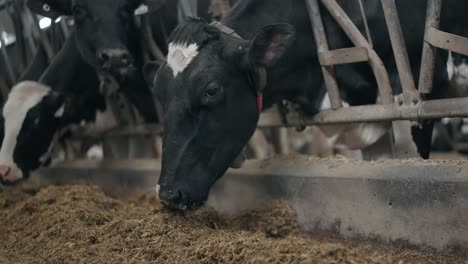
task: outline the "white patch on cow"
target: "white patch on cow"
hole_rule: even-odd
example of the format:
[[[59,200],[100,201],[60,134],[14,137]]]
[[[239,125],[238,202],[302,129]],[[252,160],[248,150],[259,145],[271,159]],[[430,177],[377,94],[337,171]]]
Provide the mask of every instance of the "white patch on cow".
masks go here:
[[[4,137],[0,151],[0,164],[10,166],[12,170],[16,175],[19,180],[23,177],[22,173],[14,161],[13,155],[17,142],[17,138],[20,132],[21,128],[29,110],[34,107],[50,92],[50,88],[36,82],[27,81],[17,84],[10,93],[3,109],[4,122]]]
[[[65,110],[65,106],[63,104],[56,112],[54,115],[54,117],[59,118],[61,118],[63,115]]]
[[[175,78],[178,74],[183,72],[190,64],[195,57],[199,54],[198,50],[199,46],[195,43],[189,44],[185,43],[179,44],[181,43],[170,43],[169,46],[167,61],[168,66],[172,69]]]
[[[468,86],[468,65],[464,62],[458,65],[455,65],[452,54],[452,52],[449,52],[449,55],[447,63],[447,71],[449,79],[455,83],[455,85],[462,86]]]
[[[320,128],[327,138],[330,145],[335,145],[336,148],[341,149],[345,149],[356,150],[365,148],[375,143],[388,131],[388,127],[382,124],[372,123],[362,123],[360,124],[327,125]],[[323,110],[331,108],[330,98],[327,92],[321,104],[321,109]],[[349,107],[349,103],[343,102],[343,107]]]
[[[462,63],[462,64],[455,66],[453,76],[453,80],[457,86],[467,86],[468,84],[468,66],[466,63]]]
[[[447,68],[448,76],[449,80],[452,80],[454,74],[455,68],[454,62],[453,60],[452,53],[450,50],[449,53],[447,64]]]
[[[134,11],[134,15],[137,16],[139,16],[145,14],[147,14],[149,10],[148,6],[146,4],[142,4]]]
[[[321,106],[321,110],[324,110],[331,109],[331,103],[328,93],[326,93],[322,101]],[[342,104],[343,102],[343,107],[347,107],[351,106],[347,103],[343,101]]]
[[[337,144],[341,144],[345,145],[349,149],[354,150],[363,149],[370,146],[374,144],[388,131],[388,127],[383,124],[364,123],[360,124],[356,124],[352,126],[351,130],[342,136],[341,142],[337,142]]]
[[[88,159],[97,160],[102,160],[104,156],[103,147],[99,145],[94,145],[87,151],[86,156]]]
[[[156,197],[159,199],[160,188],[161,188],[159,184],[158,184],[155,189],[156,193]]]

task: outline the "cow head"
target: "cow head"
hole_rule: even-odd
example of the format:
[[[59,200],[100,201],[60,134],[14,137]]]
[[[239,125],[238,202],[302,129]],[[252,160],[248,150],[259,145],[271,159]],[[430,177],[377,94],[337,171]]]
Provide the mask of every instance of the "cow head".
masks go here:
[[[70,100],[69,97],[52,90],[48,87],[39,83],[30,81],[26,81],[18,84],[12,89],[4,106],[0,119],[0,138],[1,142],[0,155],[0,182],[5,184],[14,183],[24,178],[28,177],[30,173],[41,166],[46,165],[50,162],[50,156],[52,148],[59,136],[61,129],[72,123],[79,123],[78,116],[85,118],[91,114],[96,113],[96,109],[93,109],[93,103],[89,103],[89,98],[83,96],[83,100]],[[85,101],[87,101],[87,109],[84,108]]]
[[[295,33],[293,26],[282,24],[265,27],[251,40],[242,40],[223,33],[219,29],[197,19],[190,19],[175,30],[171,35],[168,56],[157,72],[154,81],[155,92],[161,102],[164,114],[164,124],[162,170],[157,190],[161,201],[171,208],[178,210],[190,210],[198,208],[206,201],[211,187],[226,171],[245,146],[256,128],[259,116],[255,87],[249,76],[254,76],[258,69],[272,67],[284,53],[293,41]]]
[[[101,71],[122,74],[126,73],[131,67],[133,59],[129,51],[129,34],[132,29],[134,11],[144,0],[28,0],[28,5],[34,12],[54,19],[60,16],[73,16],[75,23],[76,36],[77,45],[84,59],[94,67]]]

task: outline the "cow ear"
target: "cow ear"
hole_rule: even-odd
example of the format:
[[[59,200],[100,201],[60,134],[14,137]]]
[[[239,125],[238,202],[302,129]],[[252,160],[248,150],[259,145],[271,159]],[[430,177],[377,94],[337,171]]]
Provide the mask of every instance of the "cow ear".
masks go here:
[[[55,19],[63,15],[68,16],[72,15],[72,0],[27,0],[27,5],[33,12],[43,16],[48,17],[52,19]]]
[[[143,72],[146,83],[151,87],[153,86],[153,83],[157,72],[163,63],[162,61],[158,60],[154,61],[151,61],[145,64],[143,68]]]
[[[271,67],[282,57],[287,50],[293,43],[295,39],[295,28],[289,24],[278,24],[267,26],[260,30],[254,38],[250,42],[247,54],[248,54],[248,60],[250,65],[256,66]]]

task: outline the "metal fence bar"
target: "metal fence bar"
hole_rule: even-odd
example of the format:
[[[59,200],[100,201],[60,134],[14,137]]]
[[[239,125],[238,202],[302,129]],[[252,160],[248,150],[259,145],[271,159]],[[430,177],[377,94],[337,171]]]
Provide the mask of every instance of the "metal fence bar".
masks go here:
[[[428,31],[426,37],[425,41],[431,45],[435,47],[440,48],[451,51],[468,56],[468,38],[453,34],[442,31],[431,27]]]
[[[284,127],[296,127],[300,125],[312,126],[319,125],[332,125],[352,123],[381,122],[385,122],[403,120],[418,121],[426,119],[434,119],[448,117],[468,117],[468,110],[465,105],[468,105],[468,98],[461,98],[425,101],[416,105],[405,105],[401,106],[397,104],[379,105],[370,105],[342,108],[335,110],[325,110],[311,118],[303,119],[303,116],[296,112],[291,112],[288,115],[288,123],[284,124],[281,116],[277,111],[271,110],[262,114],[258,125],[259,128]],[[161,135],[163,132],[163,126],[158,124],[147,124],[145,125],[133,125],[123,126],[98,133],[88,133],[85,129],[74,134],[73,139],[103,139],[101,138],[140,135]]]
[[[354,107],[342,108],[335,110],[325,110],[313,117],[305,119],[299,114],[294,112],[289,114],[287,126],[294,127],[301,125],[311,126],[318,125],[330,125],[351,123],[376,122],[384,122],[402,120],[418,121],[428,119],[434,119],[448,117],[468,117],[468,98],[457,98],[455,99],[449,99],[425,101],[416,105],[405,105],[401,106],[397,104],[356,106]],[[259,123],[259,127],[277,127],[284,126],[281,116],[273,112],[267,112],[261,116]]]
[[[33,30],[38,33],[39,37],[39,40],[46,54],[49,61],[50,62],[52,61],[55,55],[49,39],[48,38],[46,32],[39,27],[39,22],[37,16],[34,14],[32,14],[33,22],[34,20]]]
[[[306,0],[307,8],[311,21],[315,39],[318,48],[319,58],[321,53],[322,54],[329,51],[328,43],[323,23],[318,4],[318,0]],[[333,65],[325,65],[321,62],[322,66],[322,70],[326,87],[329,95],[331,107],[333,109],[337,109],[343,106],[337,82],[335,74]]]
[[[7,70],[8,83],[9,85],[13,85],[16,81],[15,73],[14,72],[9,55],[8,55],[6,42],[4,40],[2,36],[0,36],[0,54],[5,64],[6,72]],[[1,31],[1,26],[0,28],[0,33]]]
[[[333,50],[331,51],[319,52],[319,61],[322,66],[329,66],[343,64],[362,62],[369,62],[368,49],[361,47],[355,47],[353,48],[346,48]]]
[[[188,1],[190,0],[179,0],[179,7],[181,14],[184,17],[182,18],[192,17],[196,16],[196,11],[195,14],[192,10],[191,3]]]
[[[68,27],[67,22],[65,17],[62,17],[60,23],[59,21],[60,25],[60,26],[65,38],[68,38],[70,34],[70,31]]]
[[[424,94],[428,94],[431,93],[433,86],[433,79],[434,73],[437,48],[432,46],[431,44],[424,40],[423,49],[421,67],[420,71],[419,86],[419,91]],[[440,21],[442,6],[442,0],[428,0],[426,23],[425,39],[426,39],[431,28],[438,29],[440,25]]]
[[[383,63],[376,52],[374,51],[372,47],[346,13],[336,1],[337,0],[321,0],[325,7],[340,26],[348,37],[353,43],[356,47],[366,47],[369,51],[369,63],[374,73],[378,86],[380,95],[382,99],[383,104],[389,104],[393,103],[394,99],[392,94],[392,90],[389,79],[388,74]]]
[[[381,0],[382,5],[387,25],[389,32],[394,55],[395,57],[397,67],[399,74],[405,100],[404,100],[406,104],[416,103],[420,100],[420,96],[415,84],[404,39],[399,18],[394,0]]]

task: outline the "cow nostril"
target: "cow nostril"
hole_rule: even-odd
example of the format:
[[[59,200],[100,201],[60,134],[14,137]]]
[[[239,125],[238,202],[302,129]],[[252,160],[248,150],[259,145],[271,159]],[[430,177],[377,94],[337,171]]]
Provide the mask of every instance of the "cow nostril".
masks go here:
[[[102,53],[101,58],[102,61],[105,62],[109,61],[110,59],[110,55],[106,53]]]
[[[11,172],[11,168],[9,167],[3,167],[0,171],[0,177],[5,179],[9,177],[7,176],[9,176]]]
[[[103,64],[107,63],[110,59],[109,53],[108,55],[105,51],[100,51],[97,55],[98,59],[101,64]]]
[[[179,201],[181,197],[181,192],[172,190],[168,190],[166,191],[161,191],[159,195],[160,199],[165,202],[174,203],[180,202]]]

